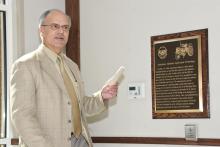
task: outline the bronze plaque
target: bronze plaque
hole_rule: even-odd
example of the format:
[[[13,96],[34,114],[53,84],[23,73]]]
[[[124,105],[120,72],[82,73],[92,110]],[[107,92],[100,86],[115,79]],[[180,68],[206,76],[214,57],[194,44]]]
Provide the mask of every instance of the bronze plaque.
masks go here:
[[[208,29],[203,29],[201,30],[197,30],[172,34],[153,36],[151,38],[151,55],[152,77],[152,111],[154,119],[177,118],[210,118],[209,109],[209,91],[208,68]]]

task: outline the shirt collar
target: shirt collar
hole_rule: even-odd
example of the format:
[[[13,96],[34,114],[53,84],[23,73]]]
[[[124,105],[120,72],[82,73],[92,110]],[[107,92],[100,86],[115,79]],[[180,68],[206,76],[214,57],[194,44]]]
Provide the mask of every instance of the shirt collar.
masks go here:
[[[57,62],[57,57],[59,56],[63,57],[64,56],[62,52],[59,54],[57,54],[47,47],[46,46],[42,44],[43,45],[43,49],[50,59],[55,63]]]

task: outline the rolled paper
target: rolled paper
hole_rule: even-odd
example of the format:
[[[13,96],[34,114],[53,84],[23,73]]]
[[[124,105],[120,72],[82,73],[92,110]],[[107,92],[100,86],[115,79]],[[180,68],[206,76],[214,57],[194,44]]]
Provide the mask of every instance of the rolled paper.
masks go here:
[[[120,66],[119,68],[107,82],[106,84],[111,85],[120,84],[121,80],[122,80],[124,76],[123,72],[124,74],[125,67],[124,66]]]

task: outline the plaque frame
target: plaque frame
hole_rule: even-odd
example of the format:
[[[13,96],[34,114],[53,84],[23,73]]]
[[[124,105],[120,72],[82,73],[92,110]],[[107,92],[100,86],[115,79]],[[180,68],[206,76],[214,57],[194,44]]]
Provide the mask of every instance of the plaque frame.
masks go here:
[[[208,51],[208,28],[197,30],[176,33],[168,34],[163,35],[151,36],[151,64],[152,86],[152,119],[168,119],[195,118],[210,118],[209,93]]]

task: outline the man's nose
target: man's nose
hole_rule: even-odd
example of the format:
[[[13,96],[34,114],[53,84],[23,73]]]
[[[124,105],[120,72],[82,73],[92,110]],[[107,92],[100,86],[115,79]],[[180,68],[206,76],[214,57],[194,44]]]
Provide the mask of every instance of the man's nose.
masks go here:
[[[63,33],[64,32],[64,28],[63,30],[62,26],[57,27],[56,29],[59,33]]]
[[[64,33],[64,30],[61,26],[58,31],[60,32],[58,33]]]

